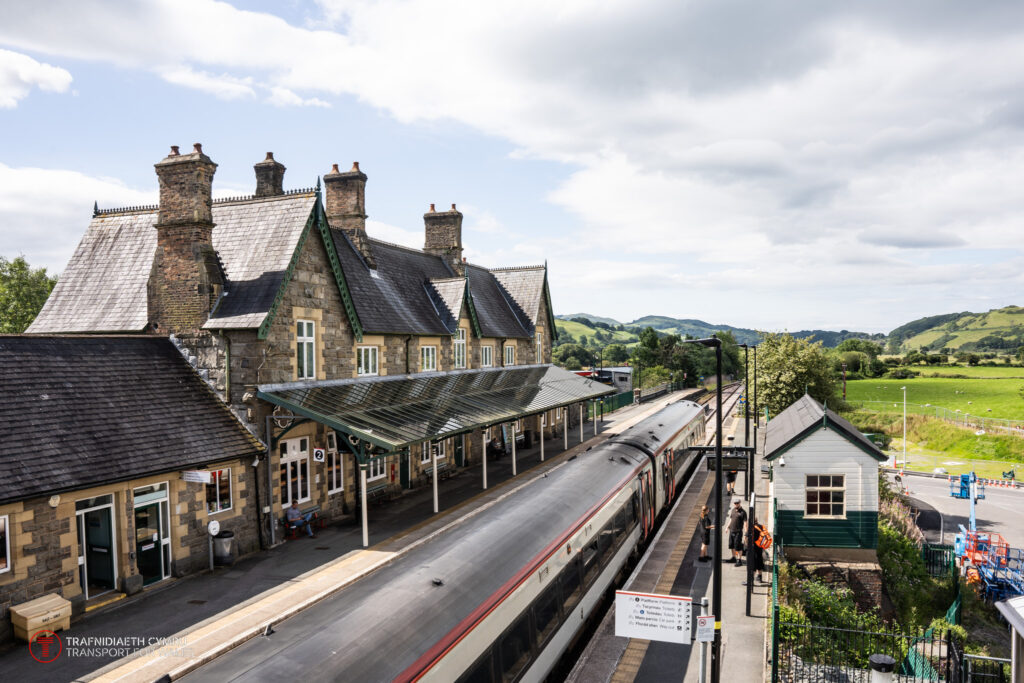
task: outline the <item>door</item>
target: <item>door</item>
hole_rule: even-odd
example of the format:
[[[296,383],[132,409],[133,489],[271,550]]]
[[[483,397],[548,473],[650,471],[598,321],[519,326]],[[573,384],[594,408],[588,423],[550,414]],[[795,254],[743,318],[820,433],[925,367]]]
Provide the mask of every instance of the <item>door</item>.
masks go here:
[[[153,503],[135,508],[136,552],[137,567],[143,579],[143,585],[149,585],[164,578],[162,537],[161,508],[161,503]]]
[[[80,554],[79,559],[81,583],[87,599],[115,589],[116,580],[114,561],[114,546],[112,516],[111,508],[106,507],[78,513],[77,517]]]
[[[403,489],[407,489],[411,488],[410,469],[410,462],[411,456],[410,449],[406,449],[404,456],[399,455],[400,471],[400,484]]]
[[[465,435],[461,435],[454,439],[454,448],[455,462],[458,467],[465,467]]]

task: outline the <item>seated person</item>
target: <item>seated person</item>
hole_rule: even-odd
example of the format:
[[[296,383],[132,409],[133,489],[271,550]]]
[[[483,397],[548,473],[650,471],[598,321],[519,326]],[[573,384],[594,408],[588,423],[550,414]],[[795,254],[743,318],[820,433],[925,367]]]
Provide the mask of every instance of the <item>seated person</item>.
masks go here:
[[[289,528],[299,529],[305,526],[308,537],[316,538],[311,526],[310,521],[314,513],[312,512],[303,515],[299,509],[297,501],[292,501],[291,505],[286,511],[286,523]]]

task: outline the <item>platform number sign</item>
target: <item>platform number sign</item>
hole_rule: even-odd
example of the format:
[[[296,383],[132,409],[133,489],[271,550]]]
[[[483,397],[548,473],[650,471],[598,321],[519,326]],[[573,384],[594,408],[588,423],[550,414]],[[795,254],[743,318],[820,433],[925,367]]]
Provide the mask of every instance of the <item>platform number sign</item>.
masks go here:
[[[313,448],[313,460],[317,462],[325,462],[325,449],[321,448]]]
[[[615,636],[688,644],[691,640],[691,609],[692,599],[688,597],[620,591],[616,591],[615,608]]]

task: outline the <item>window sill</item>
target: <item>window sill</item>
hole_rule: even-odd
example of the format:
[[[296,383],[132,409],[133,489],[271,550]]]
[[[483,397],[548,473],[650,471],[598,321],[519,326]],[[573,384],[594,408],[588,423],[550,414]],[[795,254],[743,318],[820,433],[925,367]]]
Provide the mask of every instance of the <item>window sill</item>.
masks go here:
[[[847,519],[846,515],[836,516],[809,515],[805,513],[803,519],[810,520],[833,520],[831,521],[840,520],[845,520]]]
[[[225,508],[214,512],[209,512],[209,510],[207,514],[209,516],[207,517],[217,515],[226,512],[230,512],[234,509],[231,507],[227,508]]]

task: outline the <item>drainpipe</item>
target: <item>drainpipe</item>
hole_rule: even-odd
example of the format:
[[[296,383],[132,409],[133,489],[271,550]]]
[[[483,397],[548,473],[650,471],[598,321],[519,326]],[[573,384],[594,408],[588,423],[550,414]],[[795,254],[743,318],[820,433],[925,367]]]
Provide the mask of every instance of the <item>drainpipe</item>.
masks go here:
[[[272,446],[272,437],[271,416],[269,412],[265,419],[267,452],[266,453],[268,493],[268,507],[270,511],[268,515],[268,520],[270,543],[271,548],[276,541],[275,532],[274,514],[272,505],[273,495],[273,487],[270,469]]]
[[[410,344],[412,337],[411,335],[408,335],[405,340],[405,374],[410,374]]]
[[[230,338],[226,336],[222,330],[218,333],[224,341],[225,347],[225,402],[229,407],[231,404],[231,381],[230,377],[231,373],[231,356],[230,351],[231,349]]]
[[[500,338],[499,351],[500,356],[501,360],[501,367],[505,367],[505,352],[504,354],[505,343],[507,338]]]

